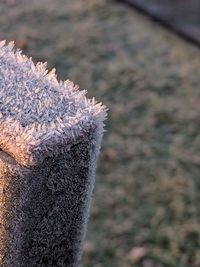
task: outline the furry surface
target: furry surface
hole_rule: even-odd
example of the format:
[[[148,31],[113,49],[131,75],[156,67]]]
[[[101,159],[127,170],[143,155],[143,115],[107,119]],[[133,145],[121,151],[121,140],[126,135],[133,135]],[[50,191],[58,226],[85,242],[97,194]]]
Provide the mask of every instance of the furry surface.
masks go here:
[[[21,54],[19,50],[13,51],[13,42],[6,46],[4,40],[0,45],[0,146],[2,150],[0,154],[0,256],[0,267],[63,266],[73,267],[79,266],[81,251],[87,224],[92,190],[93,190],[95,169],[104,127],[103,121],[106,117],[106,108],[94,100],[90,100],[85,97],[86,91],[81,91],[70,81],[58,82],[54,70],[48,73],[46,69],[46,64],[40,63],[34,65],[32,60]]]

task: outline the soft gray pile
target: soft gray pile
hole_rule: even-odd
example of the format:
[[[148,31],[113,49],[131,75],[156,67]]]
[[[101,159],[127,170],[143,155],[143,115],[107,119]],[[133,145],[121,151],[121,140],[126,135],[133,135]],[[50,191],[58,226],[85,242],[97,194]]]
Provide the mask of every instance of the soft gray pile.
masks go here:
[[[106,108],[94,100],[90,100],[85,97],[86,91],[81,91],[70,81],[58,82],[54,70],[48,73],[46,69],[46,64],[39,63],[35,66],[31,59],[21,54],[20,50],[14,51],[12,42],[5,46],[4,40],[0,45],[0,146],[1,150],[0,155],[0,267],[37,267],[63,266],[72,267],[79,266],[83,241],[86,229],[97,158],[104,129],[104,121],[106,117]]]

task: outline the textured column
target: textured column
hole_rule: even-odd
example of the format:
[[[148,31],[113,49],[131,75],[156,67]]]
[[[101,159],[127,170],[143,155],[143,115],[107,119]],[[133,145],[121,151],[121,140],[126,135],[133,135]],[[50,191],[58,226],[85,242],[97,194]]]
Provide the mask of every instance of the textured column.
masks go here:
[[[106,116],[106,108],[94,100],[90,100],[85,97],[86,91],[81,91],[70,81],[58,82],[54,70],[48,73],[46,69],[46,64],[40,63],[34,65],[31,59],[21,54],[19,50],[14,51],[12,42],[5,46],[5,42],[0,42],[0,173],[0,267],[57,267],[79,267],[83,242],[86,229],[97,158],[104,129],[104,120]]]

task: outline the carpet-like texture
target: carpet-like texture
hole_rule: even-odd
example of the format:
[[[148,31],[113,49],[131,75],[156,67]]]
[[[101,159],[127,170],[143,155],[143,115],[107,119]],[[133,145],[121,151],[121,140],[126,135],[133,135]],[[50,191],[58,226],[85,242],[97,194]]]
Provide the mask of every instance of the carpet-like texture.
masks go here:
[[[87,225],[91,195],[94,183],[94,175],[104,127],[104,120],[106,116],[106,108],[94,100],[90,100],[85,97],[86,91],[79,91],[77,86],[74,86],[72,82],[58,82],[54,71],[47,73],[46,64],[40,63],[34,65],[32,60],[21,54],[21,50],[14,51],[12,42],[5,46],[5,42],[0,42],[0,146],[2,150],[0,154],[0,261],[0,267],[63,266],[72,267],[79,266],[83,241]]]

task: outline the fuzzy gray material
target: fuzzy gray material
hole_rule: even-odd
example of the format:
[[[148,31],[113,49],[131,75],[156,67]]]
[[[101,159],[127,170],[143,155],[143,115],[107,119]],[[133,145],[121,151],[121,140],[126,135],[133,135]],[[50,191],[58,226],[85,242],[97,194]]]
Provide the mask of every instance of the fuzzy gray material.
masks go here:
[[[54,70],[48,73],[45,63],[33,64],[32,59],[25,56],[18,49],[14,51],[14,44],[10,42],[7,46],[4,41],[0,43],[0,147],[2,151],[0,151],[0,267],[75,267],[79,266],[83,242],[86,230],[93,187],[97,159],[104,130],[104,121],[106,117],[106,108],[101,103],[97,104],[94,99],[90,100],[85,97],[86,91],[81,91],[70,81],[58,82]]]

